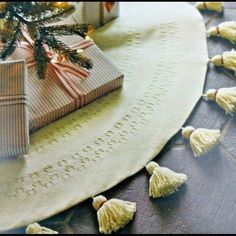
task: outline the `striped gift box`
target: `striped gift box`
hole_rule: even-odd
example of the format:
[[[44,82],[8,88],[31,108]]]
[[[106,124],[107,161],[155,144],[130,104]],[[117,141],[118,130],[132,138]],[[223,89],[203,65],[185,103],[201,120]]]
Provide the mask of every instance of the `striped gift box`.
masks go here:
[[[26,84],[26,69],[25,62],[21,60],[14,61],[0,62],[0,132],[0,157],[9,157],[18,156],[24,154],[28,154],[29,150],[29,139],[28,116],[28,110]]]
[[[93,63],[93,67],[90,71],[90,75],[85,79],[81,79],[73,74],[67,73],[64,77],[64,81],[59,81],[57,73],[47,73],[46,80],[39,80],[36,73],[35,67],[28,67],[28,75],[29,119],[29,123],[30,133],[46,125],[83,106],[108,93],[122,86],[124,75],[107,59],[99,48],[92,42],[84,39],[79,36],[63,36],[58,38],[73,50],[78,49],[83,49],[85,55],[92,59]],[[30,51],[23,48],[18,47],[10,58],[15,60],[18,59],[22,59],[27,60],[30,56]],[[79,91],[79,95],[78,93],[73,94],[74,90]]]

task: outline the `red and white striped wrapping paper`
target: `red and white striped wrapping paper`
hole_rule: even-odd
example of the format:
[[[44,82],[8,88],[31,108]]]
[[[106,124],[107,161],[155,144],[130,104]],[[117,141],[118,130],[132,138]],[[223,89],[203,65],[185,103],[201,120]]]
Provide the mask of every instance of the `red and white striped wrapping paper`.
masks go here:
[[[29,150],[29,139],[28,116],[28,107],[27,102],[26,71],[27,69],[24,61],[19,60],[15,61],[1,62],[0,65],[0,157],[9,157],[18,156],[24,154],[28,154]]]
[[[124,75],[107,59],[99,48],[93,43],[87,44],[86,40],[79,36],[62,36],[60,38],[65,44],[73,49],[82,47],[85,55],[92,59],[93,63],[93,67],[90,71],[89,77],[84,80],[82,80],[72,74],[67,74],[66,80],[82,93],[84,95],[79,96],[75,99],[65,88],[65,87],[54,73],[48,73],[45,80],[39,80],[36,73],[35,67],[28,67],[28,92],[29,114],[29,130],[32,132],[56,120],[73,111],[118,88],[122,86]],[[22,48],[18,47],[10,58],[15,60],[20,59],[28,60],[26,59],[30,57],[30,52]]]

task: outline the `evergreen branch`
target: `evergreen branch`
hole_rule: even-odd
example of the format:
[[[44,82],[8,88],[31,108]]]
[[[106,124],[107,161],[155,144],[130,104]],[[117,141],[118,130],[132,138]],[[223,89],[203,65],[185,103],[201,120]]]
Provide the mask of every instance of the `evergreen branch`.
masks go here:
[[[84,24],[76,24],[74,25],[65,25],[49,26],[44,28],[44,30],[48,32],[49,34],[58,35],[68,35],[75,34],[80,36],[84,38],[85,37],[87,32],[88,32],[88,25]]]
[[[12,31],[9,29],[0,29],[1,42],[3,45],[8,41],[11,39],[12,35]]]
[[[6,12],[0,12],[0,17],[1,19],[5,18],[6,14]]]
[[[6,8],[12,15],[18,19],[23,23],[28,24],[33,23],[37,25],[41,24],[45,25],[44,24],[52,23],[58,21],[62,20],[61,19],[66,17],[73,13],[75,10],[75,6],[71,5],[64,9],[58,9],[58,13],[53,13],[52,10],[50,16],[42,16],[42,12],[41,14],[41,18],[39,19],[34,15],[30,15],[26,17],[24,17],[15,9],[15,5],[13,5],[17,3],[13,2],[11,3],[9,3]],[[26,18],[34,19],[32,20],[30,20]]]
[[[21,22],[27,24],[30,22],[25,19],[15,11],[13,5],[12,7],[11,3],[8,3],[6,7],[6,9],[10,14],[10,19],[12,16],[16,18]]]
[[[47,54],[45,48],[43,47],[43,43],[41,39],[36,39],[35,42],[34,58],[36,65],[36,72],[40,80],[41,79],[45,79],[46,74],[46,70],[48,62],[49,62],[49,57],[48,59]]]
[[[71,62],[87,69],[91,69],[93,68],[93,64],[92,60],[85,56],[81,53],[77,53],[76,51],[70,51],[67,56],[68,58]]]
[[[64,43],[57,39],[53,36],[49,35],[51,36],[48,36],[44,37],[44,43],[53,48],[57,53],[61,55],[66,59],[74,64],[76,64],[81,67],[83,67],[87,69],[91,69],[93,66],[92,60],[85,56],[80,53],[76,53],[78,52],[76,50],[72,50],[66,45]]]
[[[51,2],[23,2],[19,1],[17,2],[13,2],[12,5],[13,6],[15,11],[16,11],[20,14],[22,14],[27,17],[30,16],[40,17],[42,14],[53,13],[54,10],[55,12],[55,7],[52,6]]]
[[[72,5],[65,9],[60,10],[62,9],[60,9],[58,13],[54,14],[53,14],[50,16],[45,16],[40,19],[34,20],[32,22],[38,25],[39,24],[44,24],[42,25],[46,24],[51,23],[58,21],[59,21],[64,18],[68,16],[74,12],[75,11],[75,7]]]
[[[0,58],[4,60],[5,59],[13,53],[16,47],[16,41],[20,38],[21,34],[20,22],[19,21],[16,27],[15,32],[13,36],[10,40],[5,43],[4,48],[0,53]]]

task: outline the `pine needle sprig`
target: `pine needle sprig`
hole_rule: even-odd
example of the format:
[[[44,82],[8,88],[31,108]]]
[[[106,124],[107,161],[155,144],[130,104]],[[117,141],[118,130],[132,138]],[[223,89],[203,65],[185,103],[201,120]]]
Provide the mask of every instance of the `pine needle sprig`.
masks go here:
[[[20,22],[18,22],[17,27],[16,25],[15,31],[13,35],[10,40],[6,41],[3,48],[0,53],[0,58],[4,60],[5,59],[13,53],[17,45],[17,42],[18,40],[21,36],[22,35],[20,26]]]
[[[70,6],[69,7],[65,9],[61,9],[58,11],[59,12],[50,16],[46,16],[41,18],[41,19],[34,20],[34,23],[38,25],[39,24],[43,24],[43,25],[56,22],[59,21],[63,20],[62,19],[67,17],[75,11],[75,6],[72,5]]]
[[[12,13],[14,17],[18,19],[23,23],[28,24],[33,23],[37,25],[41,24],[45,25],[46,24],[53,23],[59,21],[73,13],[75,10],[75,6],[73,5],[68,5],[68,7],[64,8],[51,8],[50,5],[47,5],[47,9],[48,10],[39,8],[40,9],[34,12],[33,9],[40,6],[39,2],[36,3],[39,4],[34,6],[34,5],[30,7],[30,3],[25,4],[21,2],[9,2],[6,7],[6,11],[8,11]]]
[[[84,38],[85,38],[86,34],[87,33],[89,29],[88,25],[84,24],[77,24],[73,25],[63,25],[49,26],[43,29],[49,33],[60,36],[61,35],[68,35],[75,34],[80,36]]]
[[[68,46],[59,40],[57,39],[52,35],[46,35],[48,36],[44,36],[44,43],[51,47],[56,52],[61,55],[67,60],[73,63],[73,64],[77,64],[78,66],[83,67],[87,69],[91,69],[93,66],[92,60],[87,57],[81,53],[79,53],[75,50],[71,50]]]
[[[35,40],[34,51],[34,57],[36,69],[36,72],[39,77],[39,79],[44,79],[46,77],[46,73],[47,65],[49,61],[49,59],[47,55],[46,51],[43,45],[43,41],[40,38]]]

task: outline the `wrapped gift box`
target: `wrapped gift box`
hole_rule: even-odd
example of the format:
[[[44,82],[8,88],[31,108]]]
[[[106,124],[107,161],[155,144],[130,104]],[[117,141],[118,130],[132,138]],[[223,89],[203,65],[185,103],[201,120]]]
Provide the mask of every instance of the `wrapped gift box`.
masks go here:
[[[119,16],[119,2],[76,2],[78,3],[72,2],[75,6],[76,7],[76,11],[70,16],[67,19],[63,20],[63,24],[83,23],[88,24],[92,24],[98,27],[103,25]]]
[[[33,53],[29,46],[19,45],[10,58],[12,60],[23,59],[27,62],[28,68],[28,83],[29,121],[30,133],[69,113],[122,86],[124,76],[104,55],[100,49],[90,40],[86,40],[79,36],[63,36],[59,39],[62,41],[73,50],[79,49],[83,49],[83,53],[93,61],[93,67],[89,72],[89,76],[86,70],[67,62],[54,63],[52,60],[47,67],[46,79],[42,80],[38,79],[32,57]],[[79,70],[77,74],[72,71]],[[87,78],[81,78],[88,76]]]
[[[18,60],[14,61],[2,62],[0,64],[0,131],[0,157],[10,157],[17,156],[28,153],[29,141],[28,116],[28,112],[26,84],[26,71],[27,69],[24,61]]]

